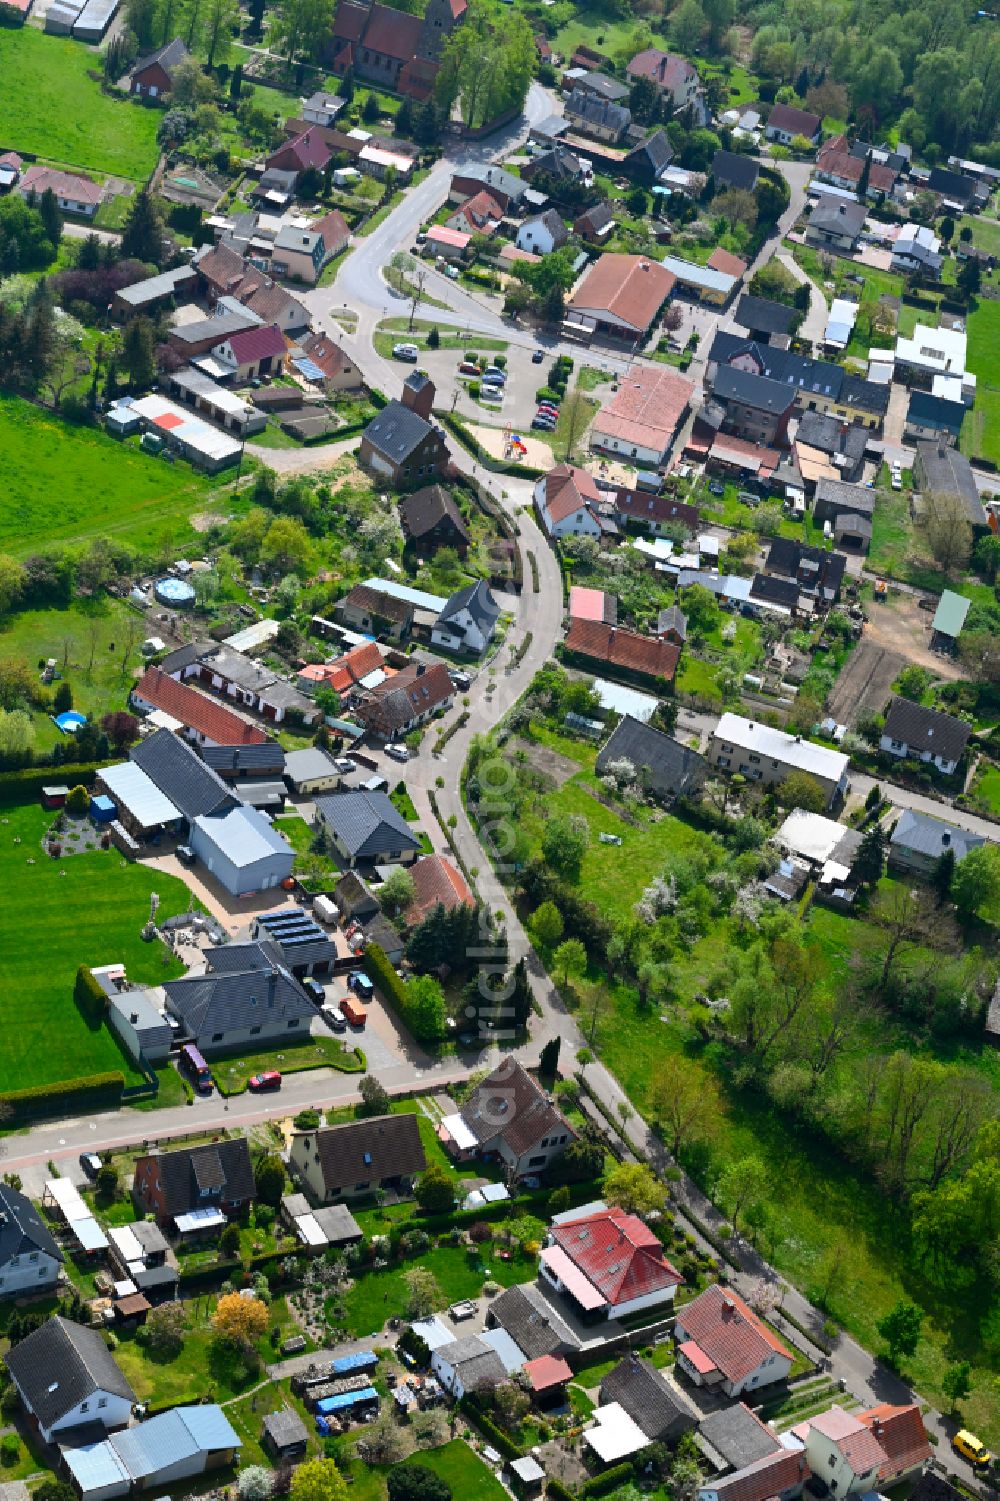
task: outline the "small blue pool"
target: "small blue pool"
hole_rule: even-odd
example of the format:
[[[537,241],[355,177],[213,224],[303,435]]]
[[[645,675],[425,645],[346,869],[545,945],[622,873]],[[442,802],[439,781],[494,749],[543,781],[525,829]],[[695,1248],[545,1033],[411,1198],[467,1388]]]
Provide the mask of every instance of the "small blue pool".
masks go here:
[[[76,711],[65,711],[58,716],[54,716],[54,722],[63,733],[70,734],[75,734],[81,726],[85,725],[87,721],[86,716]]]

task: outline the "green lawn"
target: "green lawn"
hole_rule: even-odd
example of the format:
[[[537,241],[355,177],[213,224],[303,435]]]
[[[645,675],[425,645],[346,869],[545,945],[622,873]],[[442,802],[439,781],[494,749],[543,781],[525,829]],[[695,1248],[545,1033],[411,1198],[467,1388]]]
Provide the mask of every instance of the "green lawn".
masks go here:
[[[981,457],[1000,465],[1000,303],[981,297],[967,321],[968,339],[968,366],[978,376],[978,388],[974,409],[966,416],[961,435],[961,448],[970,458]]]
[[[0,618],[0,655],[25,658],[33,668],[39,660],[53,658],[72,690],[74,708],[92,718],[124,706],[140,656],[137,646],[148,630],[144,618],[121,602],[103,594],[89,599],[78,598],[63,609],[25,610]],[[56,742],[66,743],[66,738],[54,723],[48,710],[40,707],[32,713],[36,751],[47,752]]]
[[[507,1492],[485,1464],[463,1439],[454,1439],[436,1449],[420,1450],[405,1463],[425,1465],[448,1482],[457,1501],[508,1501]],[[386,1471],[353,1458],[345,1468],[351,1478],[350,1493],[353,1501],[386,1501]]]
[[[228,1096],[243,1093],[247,1087],[247,1082],[253,1075],[273,1069],[286,1074],[328,1067],[344,1072],[362,1072],[364,1065],[361,1050],[348,1046],[333,1036],[320,1033],[296,1044],[286,1043],[280,1048],[212,1062],[212,1073],[221,1094]]]
[[[971,790],[973,795],[981,799],[996,816],[1000,816],[1000,769],[989,764],[985,764],[977,773]]]
[[[0,551],[25,556],[42,543],[81,543],[98,536],[111,536],[148,550],[184,545],[194,537],[189,518],[193,511],[208,507],[212,482],[180,461],[170,464],[94,430],[76,428],[18,398],[4,397],[0,399],[0,451],[4,456],[4,502],[0,510]],[[2,48],[6,38],[31,35],[59,47],[61,41],[26,29],[18,34],[0,31],[0,73],[3,77]]]
[[[340,873],[335,863],[329,856],[311,851],[314,832],[300,815],[287,815],[275,819],[275,825],[290,843],[296,853],[295,874],[309,890],[319,892],[330,889],[339,878]]]
[[[6,146],[63,165],[145,181],[157,160],[156,129],[161,117],[159,111],[131,103],[127,98],[102,94],[100,84],[87,75],[101,65],[100,53],[81,42],[45,34],[31,25],[0,31],[0,139]]]
[[[134,1337],[122,1337],[114,1355],[140,1401],[161,1408],[199,1401],[203,1398],[223,1403],[266,1378],[266,1373],[251,1375],[233,1350],[217,1344],[211,1328],[211,1316],[216,1303],[216,1295],[207,1295],[185,1302],[188,1326],[181,1352],[172,1361],[154,1358],[143,1343]],[[284,1299],[276,1299],[271,1310],[271,1324],[298,1333],[298,1326],[292,1324]],[[265,1362],[276,1358],[269,1339],[266,1335],[259,1343],[259,1352]]]
[[[390,1317],[404,1317],[409,1292],[404,1279],[405,1271],[418,1265],[434,1275],[440,1287],[444,1304],[481,1296],[486,1276],[504,1286],[533,1279],[536,1261],[516,1251],[510,1261],[499,1260],[487,1244],[469,1250],[459,1247],[438,1247],[427,1252],[416,1261],[364,1274],[344,1297],[347,1327],[351,1335],[360,1338],[378,1333]]]
[[[672,854],[686,853],[708,842],[707,837],[675,819],[667,819],[636,828],[599,803],[584,790],[584,785],[598,786],[592,772],[584,771],[571,778],[560,789],[545,795],[545,808],[550,814],[583,815],[590,828],[590,844],[584,858],[578,891],[584,898],[595,901],[610,918],[623,918],[629,915],[642,889],[663,870]],[[524,825],[533,844],[532,855],[540,842],[543,824],[537,811],[524,815]],[[623,842],[620,846],[601,844],[599,833],[617,834]]]
[[[0,1032],[0,1092],[122,1067],[129,1083],[140,1082],[107,1029],[92,1030],[83,1022],[72,997],[77,966],[123,961],[131,980],[153,984],[178,976],[184,968],[157,943],[145,944],[138,935],[148,916],[151,890],[160,893],[160,918],[187,909],[191,898],[181,880],[125,862],[115,850],[51,859],[40,850],[40,839],[53,816],[38,807],[0,807],[0,906],[4,935],[0,948],[0,991],[4,1004],[4,1024]]]
[[[680,693],[716,700],[721,703],[723,695],[717,680],[718,669],[710,664],[691,655],[690,651],[686,651],[681,658],[676,677],[676,691]]]
[[[964,217],[956,222],[956,239],[962,228],[972,228],[972,242],[974,246],[994,255],[1000,254],[1000,221],[980,215]]]

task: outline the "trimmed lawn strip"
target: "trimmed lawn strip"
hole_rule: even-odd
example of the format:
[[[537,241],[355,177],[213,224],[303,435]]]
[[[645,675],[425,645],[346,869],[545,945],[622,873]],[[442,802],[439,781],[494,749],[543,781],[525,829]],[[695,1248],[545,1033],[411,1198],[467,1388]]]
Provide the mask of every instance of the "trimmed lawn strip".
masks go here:
[[[454,1439],[438,1448],[418,1451],[404,1463],[424,1465],[446,1480],[451,1487],[455,1501],[509,1501],[507,1492],[486,1465],[463,1439]],[[352,1453],[351,1459],[341,1466],[351,1480],[350,1493],[353,1501],[386,1501],[386,1469],[367,1465]],[[357,1430],[350,1435],[350,1440],[356,1443],[363,1430]]]
[[[284,1075],[327,1067],[345,1073],[363,1072],[365,1067],[362,1049],[346,1047],[339,1039],[320,1033],[298,1043],[287,1043],[279,1048],[211,1062],[211,1070],[220,1094],[227,1097],[244,1093],[250,1078],[256,1074],[275,1069]]]
[[[183,965],[158,942],[147,944],[139,937],[153,889],[161,896],[159,919],[189,909],[191,896],[183,882],[164,873],[126,862],[116,850],[66,856],[56,861],[41,852],[40,841],[54,815],[37,806],[0,809],[0,908],[5,936],[0,947],[0,993],[4,998],[4,1025],[0,1032],[0,1092],[121,1068],[129,1085],[141,1080],[106,1027],[93,1031],[83,1022],[72,995],[78,965],[93,965],[122,961],[132,983],[158,984],[183,973]]]

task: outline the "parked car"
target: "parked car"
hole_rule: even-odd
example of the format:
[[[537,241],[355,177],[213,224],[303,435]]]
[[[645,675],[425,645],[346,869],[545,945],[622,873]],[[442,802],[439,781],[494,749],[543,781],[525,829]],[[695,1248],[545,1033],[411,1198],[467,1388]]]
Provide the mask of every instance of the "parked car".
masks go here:
[[[97,1153],[80,1153],[79,1162],[81,1167],[87,1177],[92,1180],[96,1178],[103,1164]]]
[[[318,1005],[322,1005],[325,1002],[326,996],[324,987],[312,976],[302,977],[300,981],[302,988],[313,1002]]]
[[[393,356],[398,359],[407,362],[416,363],[419,357],[419,351],[416,345],[409,343],[398,343],[393,346]]]
[[[181,845],[177,847],[177,855],[182,864],[189,866],[193,865],[196,861],[196,855],[189,845]]]
[[[460,271],[458,267],[453,265],[450,265],[445,268],[445,275],[453,281],[459,279]]]
[[[486,368],[484,372],[484,380],[497,381],[504,385],[507,379],[506,372],[500,367],[493,365]]]
[[[951,1442],[953,1450],[978,1468],[987,1468],[992,1462],[992,1455],[979,1438],[966,1429],[958,1431],[952,1438]]]
[[[537,365],[542,363],[544,359],[544,352],[540,349],[536,349],[532,355],[532,363]]]
[[[349,973],[347,984],[349,988],[359,994],[363,999],[368,1000],[374,996],[374,987],[368,975],[363,970],[356,970]]]
[[[407,747],[400,743],[390,743],[385,746],[385,754],[389,757],[399,762],[407,762],[409,759],[409,751]]]
[[[357,763],[352,759],[348,757],[343,757],[334,760],[334,765],[337,771],[344,775],[351,774],[357,770]]]
[[[321,1014],[323,1018],[334,1032],[345,1032],[347,1028],[347,1022],[343,1012],[338,1005],[328,1004],[322,1008]]]
[[[463,361],[458,365],[459,373],[471,376],[479,376],[480,372],[480,367],[474,361]]]
[[[725,487],[723,483],[717,480],[713,480],[708,484],[709,491],[713,496],[722,497],[725,493]]]
[[[556,424],[554,419],[538,414],[532,421],[531,426],[533,429],[547,431],[554,431]]]
[[[547,412],[554,416],[558,416],[559,411],[559,407],[558,403],[548,400],[544,400],[538,403],[538,411],[543,412]]]
[[[280,1089],[283,1075],[277,1070],[267,1070],[251,1077],[248,1081],[248,1089],[253,1092],[264,1092]]]

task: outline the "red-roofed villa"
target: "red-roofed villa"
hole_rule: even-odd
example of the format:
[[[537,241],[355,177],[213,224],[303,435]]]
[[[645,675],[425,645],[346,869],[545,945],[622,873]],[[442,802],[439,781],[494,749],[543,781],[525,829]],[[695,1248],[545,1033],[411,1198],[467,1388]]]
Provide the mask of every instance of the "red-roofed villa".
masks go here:
[[[577,1316],[588,1322],[627,1316],[654,1307],[671,1304],[683,1278],[666,1259],[660,1240],[641,1219],[618,1208],[610,1208],[551,1226],[548,1243],[540,1258],[541,1279],[567,1299]]]
[[[730,1397],[785,1379],[790,1371],[793,1357],[777,1336],[734,1291],[713,1285],[678,1313],[674,1332],[677,1343],[677,1368],[696,1385],[724,1392]]]

